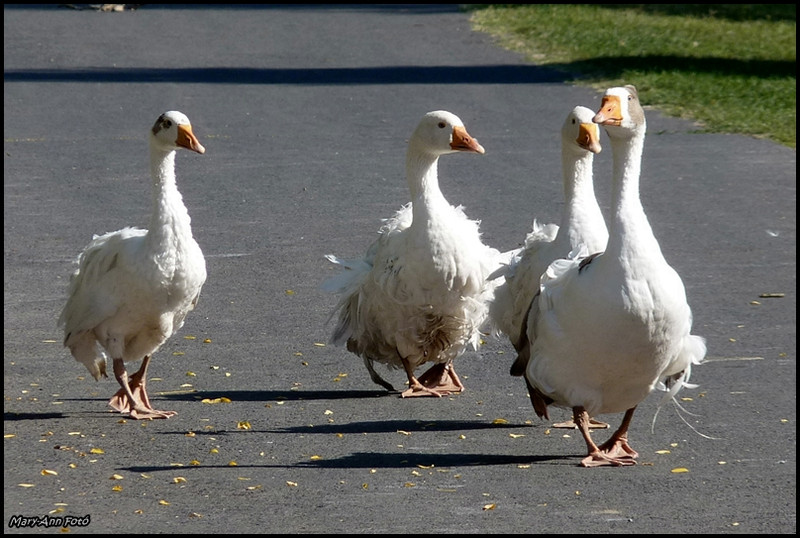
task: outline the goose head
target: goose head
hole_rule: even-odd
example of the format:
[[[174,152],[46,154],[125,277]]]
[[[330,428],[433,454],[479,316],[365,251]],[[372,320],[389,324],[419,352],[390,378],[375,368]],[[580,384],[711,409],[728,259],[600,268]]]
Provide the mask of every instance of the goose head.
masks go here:
[[[601,152],[599,128],[598,124],[593,121],[595,114],[592,110],[582,106],[576,106],[567,117],[562,127],[561,134],[564,148],[575,148],[578,152],[582,153],[586,151],[596,154]]]
[[[422,119],[413,134],[409,142],[410,149],[414,149],[437,156],[460,151],[471,152],[482,154],[486,152],[477,140],[469,135],[462,121],[455,115],[449,112],[440,110],[427,113]]]
[[[173,151],[179,148],[183,148],[203,155],[206,149],[202,146],[193,133],[191,124],[187,116],[180,112],[176,111],[169,111],[160,115],[151,129],[151,143],[165,151]]]
[[[631,85],[620,87],[614,87],[607,90],[603,96],[600,109],[593,118],[594,122],[605,127],[608,134],[611,138],[638,135],[643,134],[646,128],[645,114],[639,101],[638,93],[635,87]]]

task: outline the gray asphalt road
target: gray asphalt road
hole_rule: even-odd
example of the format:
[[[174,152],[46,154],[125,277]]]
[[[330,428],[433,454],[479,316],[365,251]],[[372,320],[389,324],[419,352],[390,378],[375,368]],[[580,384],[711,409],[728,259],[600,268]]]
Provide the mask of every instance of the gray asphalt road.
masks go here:
[[[526,63],[474,31],[456,6],[425,5],[235,6],[145,6],[135,11],[104,13],[55,6],[4,6],[4,509],[7,533],[87,532],[220,533],[793,533],[796,527],[796,151],[744,136],[697,134],[692,124],[649,111],[642,181],[642,200],[667,258],[683,277],[695,316],[695,332],[708,338],[709,360],[693,374],[700,388],[683,393],[685,413],[668,406],[652,427],[656,397],[641,404],[630,437],[642,457],[635,468],[580,469],[584,446],[576,432],[555,430],[535,417],[522,382],[506,375],[514,354],[507,342],[491,339],[458,362],[468,390],[454,398],[402,400],[372,384],[360,360],[328,342],[326,320],[336,300],[318,290],[322,280],[336,271],[322,256],[362,254],[383,219],[408,200],[403,171],[405,141],[424,112],[442,108],[458,114],[488,153],[445,157],[440,164],[442,190],[481,222],[486,242],[505,251],[521,242],[533,217],[552,222],[560,215],[562,197],[558,131],[569,108],[599,105],[599,92],[567,84],[557,74]],[[171,108],[186,112],[208,153],[178,155],[178,179],[197,238],[207,256],[209,277],[196,312],[152,361],[150,386],[157,404],[180,413],[168,421],[136,422],[110,413],[105,402],[118,387],[112,378],[96,383],[62,346],[57,323],[74,257],[94,234],[146,223],[150,200],[145,134],[159,113]],[[598,196],[607,209],[611,155],[607,150],[595,158]],[[17,516],[36,519],[40,526],[21,528]],[[388,372],[385,377],[402,385],[402,372]]]

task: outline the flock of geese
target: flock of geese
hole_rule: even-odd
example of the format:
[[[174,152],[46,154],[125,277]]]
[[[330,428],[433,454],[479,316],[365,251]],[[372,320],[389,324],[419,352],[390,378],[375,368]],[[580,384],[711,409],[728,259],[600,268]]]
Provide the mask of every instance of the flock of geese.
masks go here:
[[[569,112],[561,131],[565,208],[559,224],[543,224],[535,220],[520,249],[503,253],[483,243],[477,222],[446,200],[438,184],[439,157],[456,152],[485,153],[455,114],[439,110],[425,114],[408,142],[405,171],[411,200],[385,222],[364,256],[352,259],[325,256],[342,270],[321,284],[323,289],[339,295],[332,340],[362,358],[372,380],[392,392],[396,389],[377,372],[375,363],[404,371],[409,382],[401,397],[443,396],[465,390],[454,368],[455,360],[487,334],[507,337],[517,354],[509,374],[524,378],[535,414],[549,420],[549,406],[570,409],[574,418],[565,425],[579,429],[588,449],[581,463],[585,467],[634,465],[638,455],[628,442],[628,429],[637,406],[655,389],[665,390],[667,401],[688,383],[692,366],[702,362],[706,352],[705,339],[691,334],[692,316],[681,278],[665,260],[640,201],[639,186],[646,120],[634,86],[608,88],[597,112],[578,106]],[[120,389],[109,402],[114,409],[136,419],[170,418],[175,412],[154,409],[145,388],[150,357],[183,325],[186,316],[195,306],[206,277],[205,259],[191,232],[190,218],[176,184],[175,158],[178,148],[204,154],[185,114],[170,110],[159,117],[149,133],[153,206],[148,229],[128,228],[96,237],[79,256],[59,322],[64,328],[64,344],[95,378],[106,377],[106,362],[109,355]],[[600,151],[600,126],[606,131],[613,155],[611,216],[606,224],[593,190],[593,156]],[[596,445],[589,430],[607,426],[593,416],[624,412],[621,424],[605,443]],[[125,362],[142,361],[139,370],[129,377]]]

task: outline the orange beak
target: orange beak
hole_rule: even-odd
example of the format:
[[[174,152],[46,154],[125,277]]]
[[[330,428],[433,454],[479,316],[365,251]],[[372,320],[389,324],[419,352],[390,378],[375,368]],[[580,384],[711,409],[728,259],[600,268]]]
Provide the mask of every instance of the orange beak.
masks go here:
[[[481,154],[485,153],[484,149],[478,142],[478,141],[470,136],[464,127],[458,126],[460,127],[454,127],[452,137],[451,146],[452,150],[473,152]]]
[[[599,126],[595,123],[581,123],[579,127],[579,135],[575,142],[582,148],[593,153],[597,154],[601,152],[601,146],[599,140]]]
[[[604,96],[601,105],[601,107],[593,119],[594,122],[601,125],[612,126],[620,126],[622,122],[621,104],[618,96]]]
[[[192,132],[191,126],[187,125],[178,125],[178,137],[176,141],[177,145],[195,152],[202,154],[205,152],[205,148],[200,143]]]

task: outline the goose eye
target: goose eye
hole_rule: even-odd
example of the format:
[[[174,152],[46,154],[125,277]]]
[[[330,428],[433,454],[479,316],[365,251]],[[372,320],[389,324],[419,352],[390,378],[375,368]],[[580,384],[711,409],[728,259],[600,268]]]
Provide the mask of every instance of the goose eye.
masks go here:
[[[166,120],[164,123],[164,124],[166,128],[170,128],[172,126],[172,122],[170,120]]]
[[[443,121],[442,121],[438,123],[438,127],[441,129],[444,129],[446,127],[446,123]]]

